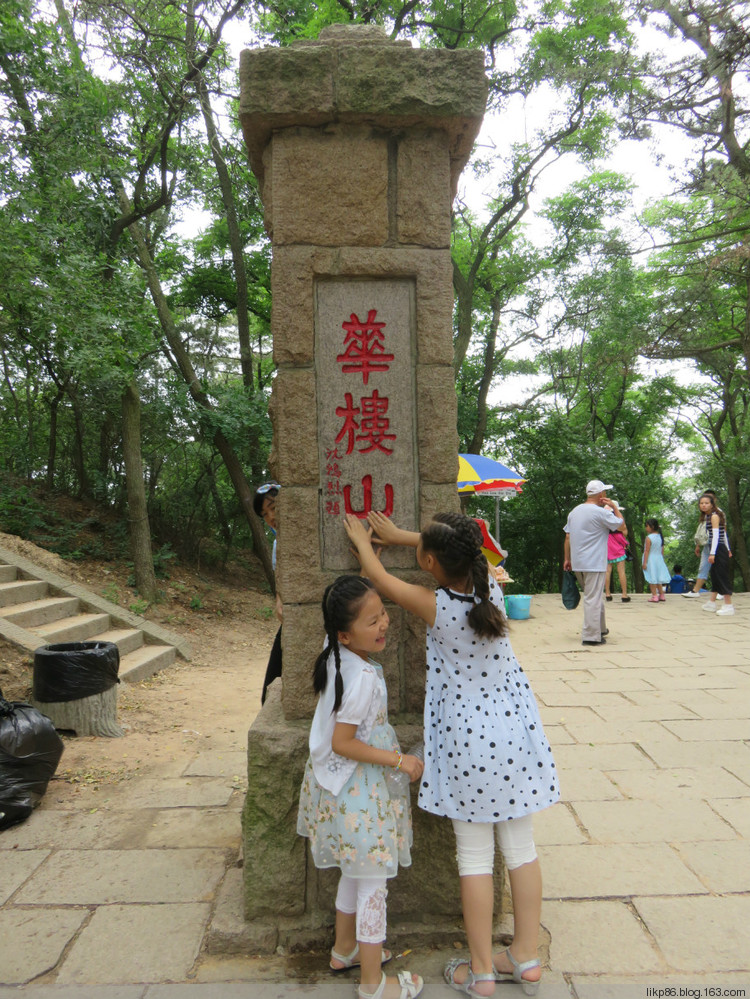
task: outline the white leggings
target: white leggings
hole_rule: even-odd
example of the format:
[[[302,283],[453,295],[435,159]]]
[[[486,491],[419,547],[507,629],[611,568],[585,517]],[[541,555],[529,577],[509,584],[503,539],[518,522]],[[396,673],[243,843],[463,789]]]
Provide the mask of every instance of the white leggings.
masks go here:
[[[346,914],[356,914],[356,940],[361,943],[382,943],[386,936],[386,903],[387,891],[385,878],[352,878],[342,874],[339,882],[336,901],[336,910]]]
[[[460,876],[486,874],[493,874],[494,848],[495,837],[509,871],[536,860],[537,854],[533,838],[532,815],[515,819],[493,823],[468,822],[456,819],[452,820],[456,839],[458,867]]]

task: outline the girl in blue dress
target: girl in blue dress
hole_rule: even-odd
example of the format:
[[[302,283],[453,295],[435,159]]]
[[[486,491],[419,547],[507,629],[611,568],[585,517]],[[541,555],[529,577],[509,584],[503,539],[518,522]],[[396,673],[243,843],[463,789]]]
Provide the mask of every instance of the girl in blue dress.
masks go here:
[[[644,577],[649,586],[651,594],[647,601],[657,603],[666,599],[664,587],[672,578],[663,556],[663,537],[657,518],[650,518],[645,521],[647,536],[644,546],[642,567],[644,571]]]
[[[312,857],[317,868],[338,867],[341,871],[336,902],[335,938],[330,965],[334,973],[361,965],[360,999],[415,999],[424,984],[420,977],[405,970],[389,980],[380,967],[393,956],[382,947],[386,934],[386,880],[396,875],[399,866],[410,866],[412,835],[408,785],[391,779],[395,771],[404,771],[412,781],[420,778],[424,764],[416,756],[401,754],[396,735],[388,720],[386,687],[381,666],[369,657],[384,650],[389,618],[375,588],[367,578],[341,575],[324,593],[322,609],[328,642],[314,665],[313,686],[319,697],[310,732],[310,751],[301,788],[297,833],[309,838]]]
[[[482,549],[482,533],[474,520],[459,513],[438,514],[422,533],[399,530],[381,513],[367,515],[380,543],[414,546],[419,567],[433,576],[439,590],[409,583],[387,573],[374,552],[368,531],[356,517],[346,516],[345,525],[363,568],[380,592],[427,623],[427,680],[424,712],[425,764],[419,795],[420,808],[452,820],[456,841],[462,904],[470,957],[450,960],[443,973],[453,989],[479,998],[492,995],[496,982],[511,978],[530,996],[537,992],[542,972],[537,952],[542,899],[541,871],[533,839],[532,814],[558,801],[559,790],[555,766],[530,685],[509,644],[502,591],[490,575]],[[507,950],[492,954],[494,840],[501,848],[509,873],[514,915],[514,939]]]

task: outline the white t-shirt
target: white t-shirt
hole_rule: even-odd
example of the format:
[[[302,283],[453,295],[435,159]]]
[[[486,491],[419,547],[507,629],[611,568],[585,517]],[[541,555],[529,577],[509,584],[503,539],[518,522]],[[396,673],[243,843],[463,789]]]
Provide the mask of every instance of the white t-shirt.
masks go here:
[[[573,571],[590,572],[605,572],[607,565],[607,541],[610,531],[622,527],[623,523],[609,507],[601,507],[593,503],[581,503],[570,512],[564,530],[570,537],[571,566]]]

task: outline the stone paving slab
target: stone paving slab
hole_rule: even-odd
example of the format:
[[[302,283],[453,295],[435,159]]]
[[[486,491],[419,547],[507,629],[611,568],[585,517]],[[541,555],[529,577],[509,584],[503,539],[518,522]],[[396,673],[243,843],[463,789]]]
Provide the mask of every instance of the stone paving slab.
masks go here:
[[[712,798],[719,796],[730,798],[742,798],[750,794],[750,787],[722,767],[683,767],[651,771],[620,771],[613,775],[618,787],[623,794],[640,802],[649,801],[660,801],[677,797],[691,800]]]
[[[586,901],[558,901],[546,900],[543,907],[542,923],[551,935],[550,963],[553,970],[563,970],[569,974],[585,973],[594,974],[604,971],[614,975],[631,975],[635,969],[642,973],[656,973],[667,970],[662,958],[637,914],[625,902],[604,900]]]
[[[115,803],[117,808],[132,809],[177,807],[205,807],[226,805],[233,794],[233,789],[226,779],[196,777],[177,779],[146,779],[130,783],[119,791]]]
[[[0,987],[0,999],[19,999],[19,997],[29,997],[35,999],[143,999],[146,989],[144,985],[91,986],[31,985],[12,989]]]
[[[159,902],[183,902],[202,901],[217,885],[225,870],[226,862],[223,850],[176,849],[171,850],[83,851],[62,850],[53,855],[40,873],[28,881],[22,890],[14,896],[14,903],[22,905],[97,904]]]
[[[735,697],[733,701],[729,703],[721,701],[712,694],[704,690],[685,692],[679,696],[681,703],[690,709],[696,717],[707,719],[719,719],[723,718],[734,719],[742,715],[750,714],[750,693],[745,697],[739,700]]]
[[[611,722],[600,719],[596,722],[588,723],[565,722],[564,727],[578,743],[595,743],[599,745],[621,743],[636,743],[647,739],[679,741],[679,736],[669,730],[668,726],[661,721],[634,720]]]
[[[141,813],[135,811],[130,813],[97,811],[92,814],[73,811],[58,811],[44,807],[36,809],[26,821],[5,831],[0,836],[0,851],[35,848],[88,850],[93,849],[126,849],[133,844],[133,839],[142,821]]]
[[[109,905],[98,908],[89,923],[78,937],[56,980],[63,984],[86,983],[157,982],[165,980],[184,980],[191,971],[199,952],[210,911],[209,904],[190,903],[184,904],[134,905]]]
[[[734,842],[693,842],[681,843],[677,848],[680,857],[712,891],[718,894],[726,894],[750,892],[750,841],[745,840]]]
[[[558,768],[558,774],[563,800],[574,803],[585,801],[622,800],[623,795],[618,788],[614,777],[610,779],[604,772],[591,768]]]
[[[681,741],[742,741],[750,738],[750,725],[747,717],[743,718],[736,716],[735,719],[726,718],[705,720],[670,720],[664,723],[664,727],[673,733]]]
[[[608,976],[598,977],[594,980],[579,976],[572,976],[571,982],[579,999],[647,999],[661,994],[657,991],[646,991],[650,987],[657,990],[675,988],[674,993],[661,992],[662,997],[667,995],[681,996],[687,999],[703,999],[708,996],[720,995],[733,996],[742,996],[743,992],[731,991],[735,986],[745,986],[744,997],[750,996],[750,980],[744,973],[736,974],[715,974],[709,977],[702,975],[668,975],[640,977],[638,983],[624,984],[619,980]],[[710,992],[706,989],[725,989],[730,991]]]
[[[573,706],[571,707],[589,706],[596,709],[600,706],[613,705],[619,705],[627,703],[625,697],[621,694],[612,692],[576,691],[567,687],[563,690],[554,690],[545,692],[543,696],[535,691],[537,700],[543,704],[550,707]]]
[[[246,777],[247,769],[247,753],[240,750],[210,751],[200,753],[184,770],[184,776],[206,776],[210,777],[242,775]]]
[[[710,766],[723,766],[736,775],[745,773],[750,781],[750,746],[739,742],[729,742],[725,741],[704,743],[693,742],[657,741],[648,739],[639,744],[641,749],[659,768]]]
[[[712,970],[719,972],[742,971],[750,975],[750,896],[675,898],[634,898],[634,905],[673,970],[705,974],[709,962]]]
[[[588,839],[581,829],[571,809],[564,802],[560,802],[534,816],[534,838],[536,846],[579,843],[584,842]]]
[[[666,844],[660,843],[646,846],[622,844],[615,850],[608,846],[592,844],[538,846],[544,874],[544,898],[609,898],[618,896],[628,898],[634,895],[677,895],[704,894],[708,891],[701,882]]]
[[[27,982],[54,968],[62,955],[64,949],[91,914],[84,908],[63,907],[46,909],[41,911],[18,908],[0,911],[0,981],[5,984]]]
[[[598,769],[610,772],[625,770],[651,770],[656,765],[634,745],[630,744],[595,745],[587,743],[586,744],[570,745],[555,747],[554,753],[556,764],[560,769]]]
[[[730,798],[710,799],[708,803],[717,813],[721,817],[733,827],[737,833],[746,839],[750,840],[750,795],[740,799]]]
[[[710,840],[736,840],[733,829],[720,819],[710,807],[701,801],[677,799],[664,803],[651,801],[647,810],[636,800],[585,802],[575,802],[575,808],[579,818],[594,839],[608,844],[637,843],[680,842]]]
[[[594,709],[598,718],[602,719],[606,722],[623,724],[629,722],[634,724],[649,721],[662,722],[668,719],[680,719],[697,717],[693,711],[683,706],[682,699],[674,700],[660,692],[656,692],[646,704],[636,704],[631,701],[622,700],[616,704],[610,705],[599,705]]]
[[[50,854],[45,850],[26,850],[0,853],[0,904],[5,903],[34,872]]]
[[[234,810],[210,808],[201,809],[175,809],[155,810],[146,825],[142,825],[139,846],[146,848],[167,848],[177,843],[184,847],[210,847],[238,851],[241,844],[241,826],[239,813]]]

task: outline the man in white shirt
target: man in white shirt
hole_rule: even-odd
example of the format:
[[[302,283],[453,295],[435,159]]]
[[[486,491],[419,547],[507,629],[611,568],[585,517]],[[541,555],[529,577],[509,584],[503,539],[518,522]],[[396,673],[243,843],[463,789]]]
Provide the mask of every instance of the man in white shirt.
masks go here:
[[[570,511],[565,528],[564,569],[574,571],[583,592],[583,617],[582,645],[596,645],[605,644],[607,631],[605,619],[604,591],[607,563],[607,543],[609,532],[624,527],[624,520],[616,502],[606,496],[606,492],[614,487],[596,479],[588,482],[586,489],[587,499]]]

